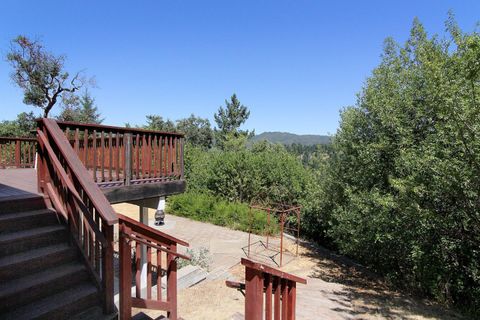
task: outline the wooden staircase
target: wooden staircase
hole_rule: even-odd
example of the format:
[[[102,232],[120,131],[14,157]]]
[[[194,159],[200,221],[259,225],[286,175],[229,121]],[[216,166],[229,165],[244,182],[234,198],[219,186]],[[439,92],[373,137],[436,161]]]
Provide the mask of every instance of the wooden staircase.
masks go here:
[[[17,168],[35,167],[36,191],[22,189],[11,180],[0,184],[0,319],[107,319],[118,318],[114,300],[114,227],[119,224],[121,244],[118,257],[121,262],[120,293],[120,319],[132,319],[131,307],[165,310],[171,320],[177,320],[177,258],[190,258],[177,252],[177,245],[189,246],[184,242],[116,213],[101,188],[112,188],[114,194],[120,189],[135,196],[127,199],[134,200],[163,195],[157,190],[164,189],[167,182],[178,182],[182,188],[168,194],[181,192],[185,186],[183,175],[183,136],[178,134],[103,126],[62,123],[62,129],[54,119],[37,119],[37,139],[13,138],[0,138],[0,167]],[[162,300],[162,289],[157,298],[131,296],[131,261],[133,245],[137,253],[145,246],[148,260],[152,250],[156,251],[158,270],[167,274],[167,291]],[[137,255],[136,285],[139,294],[140,272],[140,255]],[[154,195],[145,191],[144,184],[158,185]],[[152,276],[151,260],[149,260],[148,279]],[[162,268],[162,255],[166,259]],[[160,275],[158,288],[162,288]]]
[[[72,243],[66,226],[61,217],[53,210],[46,207],[42,195],[31,195],[0,201],[0,319],[108,319],[117,315],[105,316],[102,311],[102,301],[99,291],[80,256],[78,247]]]

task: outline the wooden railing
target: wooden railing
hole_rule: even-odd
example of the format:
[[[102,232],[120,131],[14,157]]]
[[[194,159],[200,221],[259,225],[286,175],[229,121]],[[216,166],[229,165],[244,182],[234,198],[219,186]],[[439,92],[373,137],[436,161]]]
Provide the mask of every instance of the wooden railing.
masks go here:
[[[81,161],[89,171],[94,181],[102,187],[107,187],[148,183],[153,182],[159,182],[184,179],[184,161],[183,157],[184,143],[184,138],[182,134],[163,132],[133,128],[127,128],[90,124],[82,124],[70,122],[57,122],[59,126],[64,132]]]
[[[33,168],[35,165],[36,139],[34,138],[12,137],[0,137],[0,168]]]
[[[177,258],[190,259],[190,258],[177,252],[177,245],[189,246],[186,242],[168,235],[118,213],[119,219],[119,245],[120,267],[120,319],[131,319],[131,307],[154,309],[167,311],[167,317],[171,320],[177,320]],[[146,283],[141,282],[141,263],[143,254],[146,254],[147,267]],[[132,296],[132,249],[135,253],[135,297]],[[155,256],[155,265],[152,261],[152,255]],[[152,291],[153,282],[157,287]],[[162,278],[165,274],[165,279],[162,285]],[[151,270],[156,269],[155,275]]]
[[[304,279],[268,266],[254,262],[248,259],[242,258],[241,262],[245,267],[245,284],[231,281],[226,282],[227,286],[245,291],[245,320],[271,320],[273,315],[275,320],[294,320],[296,307],[296,283],[307,284],[306,280]],[[274,303],[272,303],[272,295]]]
[[[68,224],[73,240],[79,248],[91,274],[101,291],[104,304],[104,313],[109,314],[114,311],[113,297],[114,291],[113,244],[113,229],[118,220],[117,215],[74,151],[57,122],[51,119],[39,119],[37,131],[38,146],[38,159],[37,170],[39,191],[45,195],[57,212],[61,214]]]

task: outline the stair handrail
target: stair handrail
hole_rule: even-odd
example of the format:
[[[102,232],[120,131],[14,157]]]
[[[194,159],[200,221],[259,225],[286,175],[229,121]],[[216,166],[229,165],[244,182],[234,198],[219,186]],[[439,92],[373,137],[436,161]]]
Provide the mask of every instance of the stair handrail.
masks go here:
[[[39,191],[44,193],[50,200],[55,209],[63,213],[68,224],[72,235],[91,273],[94,277],[101,291],[104,304],[104,313],[109,314],[114,311],[113,296],[114,292],[113,257],[113,227],[118,221],[118,217],[103,193],[94,181],[78,157],[61,129],[54,119],[43,118],[37,120],[38,160],[37,171]]]
[[[119,245],[120,267],[120,312],[119,316],[120,320],[130,319],[132,307],[154,309],[167,311],[167,315],[168,319],[177,320],[177,259],[180,258],[190,260],[190,257],[177,251],[177,244],[189,247],[187,242],[169,235],[123,215],[117,213],[119,218]],[[141,268],[142,252],[146,253],[147,268],[146,287],[146,294],[142,298]],[[153,250],[156,250],[156,261],[157,265],[156,272],[157,277],[156,282],[157,287],[156,294],[156,298],[153,298],[152,291],[152,258]],[[132,263],[131,259],[133,242],[135,249],[136,276],[135,287],[135,297],[132,297],[131,289],[132,279]],[[162,299],[162,272],[166,273],[166,299]],[[162,270],[162,254],[166,255],[166,264]],[[145,250],[141,249],[146,246]]]
[[[110,204],[100,189],[90,176],[87,170],[75,153],[73,149],[55,120],[46,118],[44,118],[39,120],[42,121],[50,136],[54,141],[69,167],[86,193],[88,197],[105,222],[110,226],[118,223],[118,217]]]
[[[146,237],[148,241],[150,241],[167,245],[173,244],[177,244],[188,247],[189,243],[183,240],[170,235],[153,228],[145,224],[141,223],[122,214],[118,213],[117,214],[119,221],[129,227],[132,231],[136,233],[141,234],[142,237]]]
[[[52,165],[53,165],[63,183],[68,189],[71,193],[77,205],[81,210],[92,228],[102,244],[103,247],[106,247],[107,243],[104,237],[99,228],[87,213],[88,209],[85,205],[82,199],[73,185],[72,181],[69,178],[65,170],[62,166],[58,158],[54,156],[51,156]],[[73,218],[65,209],[56,195],[52,185],[49,183],[47,183],[47,192],[50,196],[55,209],[61,213],[68,222],[69,220],[74,224],[74,228],[78,228]],[[38,135],[38,139],[43,146],[47,149],[47,151],[50,155],[54,155],[54,152],[48,140],[43,132],[39,130],[37,133]]]

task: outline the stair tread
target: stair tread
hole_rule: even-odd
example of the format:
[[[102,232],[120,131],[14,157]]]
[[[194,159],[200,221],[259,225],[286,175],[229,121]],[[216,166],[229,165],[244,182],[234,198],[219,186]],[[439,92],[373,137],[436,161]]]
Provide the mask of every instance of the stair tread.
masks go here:
[[[5,242],[13,241],[37,235],[46,234],[52,232],[66,229],[65,226],[61,225],[55,225],[53,226],[49,226],[31,229],[18,231],[2,234],[0,234],[0,243]]]
[[[65,305],[71,304],[87,296],[97,293],[97,288],[92,284],[88,282],[84,282],[76,286],[66,290],[33,302],[18,308],[15,310],[2,316],[2,318],[7,319],[32,318],[41,316],[60,308]]]
[[[44,200],[42,195],[36,194],[23,194],[25,195],[20,195],[5,197],[0,198],[0,214],[7,214],[20,211],[25,211],[26,208],[29,208],[30,210],[34,210],[42,208],[45,208]]]
[[[8,213],[0,215],[0,222],[5,221],[12,219],[23,218],[36,216],[40,215],[49,214],[49,213],[54,214],[55,212],[50,209],[42,209],[38,210],[33,210],[21,212]]]
[[[33,259],[40,258],[44,256],[60,253],[64,251],[71,250],[73,249],[67,244],[63,243],[61,244],[48,246],[19,253],[7,256],[0,258],[0,269],[4,267],[12,265],[21,263],[25,263]]]
[[[117,313],[115,312],[111,314],[106,315],[103,313],[103,309],[99,306],[95,306],[85,310],[84,310],[77,314],[71,317],[70,320],[88,320],[92,319],[99,320],[108,320],[117,319]]]
[[[74,263],[70,263],[62,265],[58,267],[52,268],[36,273],[25,276],[21,278],[16,279],[4,282],[0,284],[0,298],[21,292],[28,289],[70,274],[75,274],[84,270],[86,270],[85,266],[79,262]]]

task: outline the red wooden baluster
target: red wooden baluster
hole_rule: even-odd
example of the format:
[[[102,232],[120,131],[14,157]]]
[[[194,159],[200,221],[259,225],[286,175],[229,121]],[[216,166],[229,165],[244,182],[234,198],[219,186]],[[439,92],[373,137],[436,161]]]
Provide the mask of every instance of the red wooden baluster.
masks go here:
[[[109,154],[108,152],[109,166],[109,181],[112,181],[113,179],[112,169],[113,165],[113,143],[112,145],[113,139],[113,134],[110,130],[108,138],[108,148]]]
[[[136,168],[135,179],[139,179],[140,177],[140,136],[138,133],[136,136],[136,148],[135,146],[136,154]]]
[[[287,281],[286,279],[282,279],[281,281],[281,285],[282,293],[281,291],[282,299],[282,319],[287,319],[288,309],[288,290]]]
[[[177,320],[177,266],[176,257],[171,254],[167,254],[167,264],[168,268],[167,273],[167,299],[170,304],[170,310],[167,314],[168,319]],[[174,252],[177,252],[177,248],[176,243],[171,245],[169,249]]]
[[[101,182],[104,182],[105,180],[105,143],[104,132],[102,129],[101,134],[101,138],[100,142],[101,146],[100,152],[101,164]]]
[[[151,299],[152,297],[152,291],[151,293],[152,287],[152,273],[151,268],[152,270],[151,254],[152,256],[151,247],[149,246],[147,246],[147,299]]]
[[[278,277],[274,277],[274,284],[275,288],[274,299],[274,319],[276,320],[280,320],[281,314],[280,315],[281,305],[281,285],[280,278]]]
[[[296,282],[292,281],[288,281],[288,314],[287,316],[289,320],[295,320],[296,304]]]
[[[116,160],[115,158],[116,164],[116,180],[119,181],[120,179],[120,154],[121,156],[120,149],[120,140],[119,133],[117,132],[115,137],[116,153]]]
[[[21,144],[19,140],[18,139],[15,143],[15,167],[20,168],[21,166]]]
[[[156,134],[153,138],[152,153],[153,151],[153,176],[154,178],[157,177],[157,149],[157,136]]]
[[[93,130],[92,149],[93,154],[92,158],[93,170],[93,177],[95,182],[97,182],[97,131],[95,130]]]
[[[136,244],[136,291],[136,296],[137,298],[141,298],[141,255],[142,257],[141,249],[141,245],[138,241]]]
[[[85,129],[84,132],[84,138],[83,149],[84,147],[83,154],[84,154],[83,158],[83,162],[85,166],[87,169],[89,168],[88,163],[88,129]]]
[[[157,248],[157,300],[160,301],[162,300],[162,282],[161,277],[162,279],[162,272],[161,274],[162,269],[161,254],[161,250],[158,250]]]
[[[271,320],[272,318],[272,276],[268,274],[265,274],[265,281],[267,284],[267,286],[265,294],[265,320]]]

